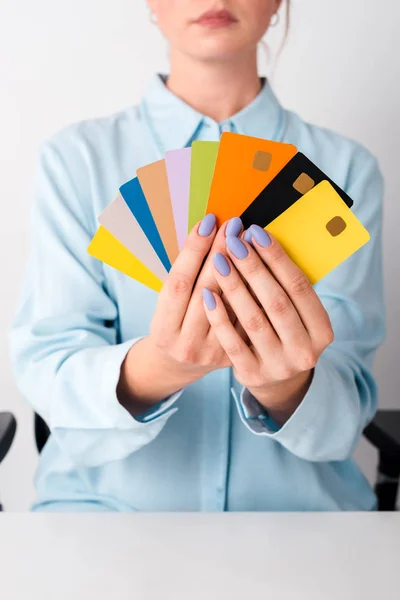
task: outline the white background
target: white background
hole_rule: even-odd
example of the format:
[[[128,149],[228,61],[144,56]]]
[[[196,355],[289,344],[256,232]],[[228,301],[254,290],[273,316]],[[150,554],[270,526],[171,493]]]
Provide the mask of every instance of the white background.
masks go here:
[[[32,412],[18,394],[12,377],[8,355],[7,332],[15,306],[27,252],[27,227],[33,172],[38,146],[46,137],[70,122],[107,114],[137,102],[152,72],[167,70],[167,47],[156,27],[150,23],[145,0],[0,0],[0,165],[2,201],[0,224],[1,288],[0,305],[0,410],[12,410],[18,418],[18,435],[10,453],[0,467],[0,491],[6,510],[27,510],[34,496],[33,477],[37,456],[33,440]],[[400,407],[400,384],[398,303],[400,295],[398,269],[399,254],[400,186],[399,144],[400,132],[399,39],[400,5],[397,0],[293,0],[292,24],[288,42],[275,68],[272,81],[276,92],[284,105],[300,113],[305,119],[336,130],[361,142],[377,155],[386,180],[384,243],[388,322],[388,338],[378,355],[375,369],[381,392],[381,407]],[[357,458],[370,479],[374,477],[377,453],[363,441],[357,451]],[[274,49],[281,32],[282,21],[267,38]],[[259,68],[263,73],[272,71],[261,51]],[[202,0],[205,8],[212,6],[212,1]]]

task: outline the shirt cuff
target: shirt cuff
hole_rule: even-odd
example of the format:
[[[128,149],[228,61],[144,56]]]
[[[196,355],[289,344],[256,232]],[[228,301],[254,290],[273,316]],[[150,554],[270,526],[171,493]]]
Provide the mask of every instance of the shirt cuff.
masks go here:
[[[114,460],[122,459],[154,440],[162,430],[168,420],[178,409],[174,405],[183,392],[184,388],[177,391],[135,418],[119,403],[116,393],[122,363],[129,349],[142,338],[136,338],[121,344],[88,349],[81,353],[80,360],[82,371],[81,384],[79,388],[80,393],[73,395],[74,403],[72,408],[70,395],[60,393],[53,403],[51,426],[52,433],[74,464],[89,466],[96,466]],[[64,372],[64,386],[68,388],[68,381],[76,375],[76,368],[66,360],[64,368],[68,366],[71,372]],[[91,373],[90,382],[87,373]],[[78,352],[73,359],[78,359]]]
[[[267,411],[250,392],[247,388],[243,387],[239,396],[237,394],[234,388],[232,386],[231,392],[235,400],[240,417],[242,421],[250,431],[259,435],[262,434],[274,434],[281,428],[272,418]]]
[[[269,417],[268,413],[244,387],[239,395],[235,389],[231,388],[241,419],[248,429],[257,435],[263,435],[275,440],[290,452],[302,459],[310,461],[330,461],[347,459],[352,453],[361,435],[364,424],[361,413],[361,404],[367,402],[365,386],[356,372],[356,366],[352,364],[350,358],[340,367],[326,355],[321,355],[315,368],[311,384],[302,401],[287,421],[280,427]]]
[[[235,390],[231,388],[242,420],[249,430],[258,435],[266,435],[274,438],[288,449],[296,454],[299,449],[302,454],[302,447],[307,444],[306,440],[315,439],[314,430],[318,428],[318,424],[321,420],[323,410],[324,400],[327,396],[326,392],[328,379],[324,361],[321,356],[319,362],[315,368],[311,383],[302,401],[287,421],[281,426],[276,423],[261,404],[251,394],[247,388],[242,389],[239,398]],[[324,429],[328,425],[325,418]],[[332,381],[332,389],[334,389],[334,382]]]
[[[184,391],[184,388],[182,388],[151,407],[146,411],[140,415],[136,416],[135,420],[141,423],[148,423],[165,415]]]

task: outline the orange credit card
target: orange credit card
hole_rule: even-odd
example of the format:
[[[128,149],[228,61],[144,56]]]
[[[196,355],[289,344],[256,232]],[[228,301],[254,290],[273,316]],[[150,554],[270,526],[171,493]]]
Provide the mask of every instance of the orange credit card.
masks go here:
[[[253,201],[291,159],[297,152],[297,148],[293,145],[230,132],[223,132],[221,138],[207,206],[207,213],[215,213],[219,227],[225,221],[235,216],[240,216]]]

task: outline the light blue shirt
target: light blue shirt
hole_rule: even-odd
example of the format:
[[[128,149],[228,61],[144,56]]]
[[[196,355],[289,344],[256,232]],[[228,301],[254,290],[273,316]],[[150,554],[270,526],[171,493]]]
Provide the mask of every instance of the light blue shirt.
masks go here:
[[[171,93],[156,74],[140,104],[107,117],[70,125],[42,144],[38,163],[31,224],[31,250],[21,298],[11,331],[11,351],[16,380],[23,395],[53,431],[42,453],[36,478],[37,498],[34,509],[177,511],[366,510],[375,508],[375,495],[351,457],[366,424],[372,419],[377,405],[377,388],[370,370],[376,349],[383,339],[385,326],[381,254],[382,178],[375,158],[360,145],[324,129],[306,123],[294,113],[284,110],[267,82],[251,104],[221,124],[203,116]],[[293,143],[354,199],[354,212],[371,234],[371,241],[314,286],[331,318],[336,340],[320,357],[310,389],[296,411],[281,428],[275,427],[256,400],[234,380],[231,368],[217,370],[166,399],[136,420],[117,401],[116,388],[122,362],[131,345],[147,335],[158,297],[155,292],[89,256],[86,249],[97,227],[97,216],[110,203],[121,185],[136,176],[136,168],[162,158],[166,150],[189,146],[194,139],[217,141],[224,130]]]

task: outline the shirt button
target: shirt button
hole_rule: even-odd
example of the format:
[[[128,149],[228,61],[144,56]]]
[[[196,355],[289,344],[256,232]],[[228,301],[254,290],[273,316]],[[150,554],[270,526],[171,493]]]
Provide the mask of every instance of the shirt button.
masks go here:
[[[231,131],[231,127],[229,122],[225,122],[220,125],[221,131],[222,132],[224,132]]]

